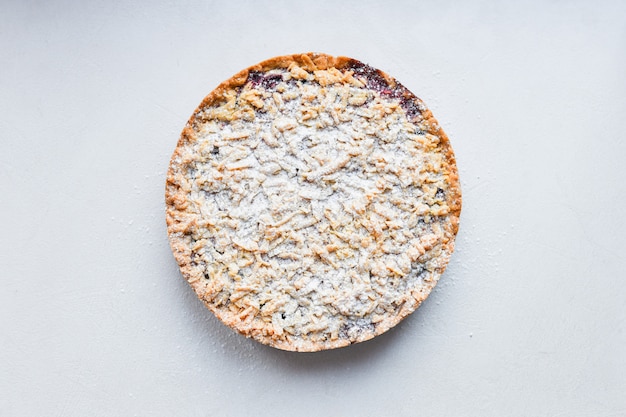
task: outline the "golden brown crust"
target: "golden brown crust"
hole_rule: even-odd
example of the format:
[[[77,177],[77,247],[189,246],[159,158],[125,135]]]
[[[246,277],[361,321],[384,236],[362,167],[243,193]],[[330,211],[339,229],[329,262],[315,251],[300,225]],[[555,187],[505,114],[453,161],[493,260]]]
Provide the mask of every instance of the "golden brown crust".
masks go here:
[[[455,158],[448,138],[430,112],[421,101],[394,79],[385,73],[367,66],[354,59],[315,53],[307,53],[277,57],[262,62],[238,73],[221,84],[205,98],[195,111],[183,131],[170,163],[166,184],[166,219],[172,251],[183,275],[208,308],[222,321],[242,334],[279,349],[301,351],[313,351],[336,348],[367,340],[388,330],[414,311],[429,294],[446,267],[448,259],[454,249],[454,238],[458,230],[461,207],[461,195]],[[374,331],[363,330],[351,335],[314,341],[307,340],[307,335],[277,334],[277,327],[257,316],[251,318],[241,309],[230,309],[218,305],[215,300],[221,294],[218,280],[209,279],[206,265],[194,262],[196,252],[192,249],[196,243],[191,235],[201,228],[198,216],[190,213],[189,208],[193,182],[181,168],[194,156],[188,153],[187,147],[198,140],[198,131],[203,121],[203,112],[207,109],[214,108],[227,102],[232,98],[233,91],[238,91],[247,83],[252,73],[264,73],[278,69],[288,70],[296,68],[311,73],[335,69],[345,73],[362,71],[363,76],[372,78],[376,84],[364,88],[379,89],[380,95],[400,103],[406,110],[407,118],[420,127],[421,131],[436,138],[434,148],[443,155],[444,162],[441,168],[441,174],[446,183],[445,200],[441,205],[447,207],[446,218],[438,243],[441,255],[431,262],[433,270],[431,276],[414,289],[408,289],[404,300],[394,313],[384,315],[376,324]]]

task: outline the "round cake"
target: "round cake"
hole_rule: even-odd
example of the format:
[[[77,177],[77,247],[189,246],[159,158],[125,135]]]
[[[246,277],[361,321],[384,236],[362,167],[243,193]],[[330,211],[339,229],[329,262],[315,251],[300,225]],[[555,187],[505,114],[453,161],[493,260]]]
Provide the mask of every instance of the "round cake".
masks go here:
[[[170,162],[166,185],[166,221],[171,248],[183,275],[207,307],[226,325],[264,344],[290,351],[315,351],[341,347],[373,338],[399,323],[425,300],[443,273],[453,251],[461,207],[461,195],[454,154],[446,135],[422,101],[389,75],[354,59],[313,53],[276,57],[244,70],[221,84],[203,100],[185,127]]]

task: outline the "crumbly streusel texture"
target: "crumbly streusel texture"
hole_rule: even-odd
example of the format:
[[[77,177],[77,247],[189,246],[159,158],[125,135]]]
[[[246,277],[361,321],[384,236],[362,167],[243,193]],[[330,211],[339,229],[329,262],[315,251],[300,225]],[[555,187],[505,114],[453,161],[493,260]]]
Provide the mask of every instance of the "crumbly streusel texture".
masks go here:
[[[422,101],[388,75],[354,59],[312,53],[274,58],[239,72],[208,95],[190,118],[172,157],[166,183],[166,217],[171,247],[182,272],[201,300],[226,324],[245,335],[277,348],[296,351],[314,351],[341,347],[370,339],[385,332],[415,310],[433,289],[452,255],[462,205],[455,158],[448,139]]]

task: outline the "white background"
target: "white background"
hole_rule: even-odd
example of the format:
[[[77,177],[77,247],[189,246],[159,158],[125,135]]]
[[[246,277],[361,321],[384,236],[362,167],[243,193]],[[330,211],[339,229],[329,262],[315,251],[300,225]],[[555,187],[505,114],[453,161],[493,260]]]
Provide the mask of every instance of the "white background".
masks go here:
[[[626,178],[626,3],[622,1],[532,2],[447,2],[319,1],[179,2],[11,1],[0,1],[0,415],[5,416],[315,416],[626,416]],[[351,56],[388,72],[426,101],[452,140],[461,174],[464,204],[456,252],[437,289],[418,311],[393,330],[369,342],[336,351],[308,354],[283,352],[247,340],[225,327],[204,308],[180,275],[167,243],[164,216],[164,176],[180,131],[196,106],[217,84],[243,68],[273,56],[308,51]]]

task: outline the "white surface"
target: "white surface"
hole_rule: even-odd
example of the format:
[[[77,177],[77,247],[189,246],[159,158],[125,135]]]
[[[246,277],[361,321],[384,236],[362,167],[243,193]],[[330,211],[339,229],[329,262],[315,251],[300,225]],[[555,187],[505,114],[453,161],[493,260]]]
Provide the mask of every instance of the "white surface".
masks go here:
[[[393,7],[382,1],[338,2],[201,2],[185,4],[163,1],[149,7],[128,2],[0,2],[0,174],[2,238],[0,242],[0,416],[164,416],[263,415],[598,416],[626,416],[626,245],[624,160],[626,156],[626,2],[539,2],[505,6],[486,2],[399,2]],[[418,311],[385,336],[345,349],[314,354],[285,353],[245,339],[228,330],[206,310],[180,276],[167,243],[164,221],[164,174],[181,128],[206,93],[237,71],[271,56],[311,50],[353,56],[390,73],[427,102],[451,138],[461,172],[464,206],[456,254],[436,291]]]

